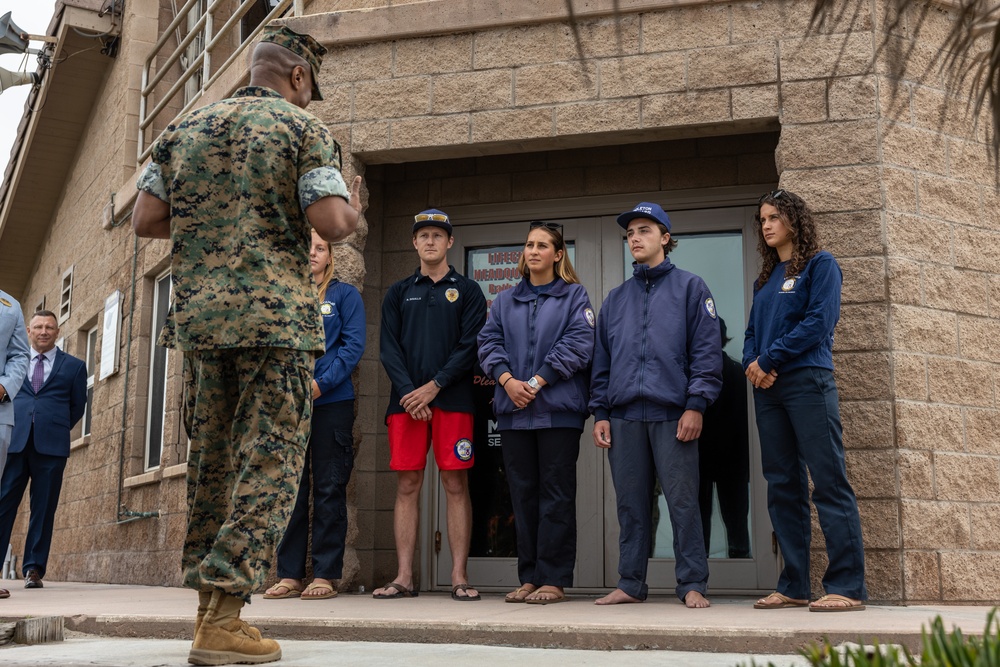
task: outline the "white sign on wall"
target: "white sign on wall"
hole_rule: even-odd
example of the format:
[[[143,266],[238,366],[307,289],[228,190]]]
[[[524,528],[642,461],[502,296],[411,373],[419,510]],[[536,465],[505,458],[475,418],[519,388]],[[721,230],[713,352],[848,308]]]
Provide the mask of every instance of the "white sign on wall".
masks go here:
[[[102,380],[117,372],[118,368],[119,337],[121,320],[121,292],[117,290],[105,299],[101,347],[100,370],[98,379]]]

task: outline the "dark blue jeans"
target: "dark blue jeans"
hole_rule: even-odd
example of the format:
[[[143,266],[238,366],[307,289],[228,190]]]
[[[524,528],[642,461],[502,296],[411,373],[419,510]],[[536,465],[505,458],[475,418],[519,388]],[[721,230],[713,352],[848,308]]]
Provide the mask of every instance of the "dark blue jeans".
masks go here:
[[[640,600],[648,596],[646,577],[652,545],[652,507],[654,488],[654,472],[659,479],[667,505],[674,538],[676,593],[681,600],[692,589],[706,595],[709,570],[703,535],[699,503],[699,462],[697,441],[679,442],[676,437],[678,422],[640,422],[610,419],[612,446],[607,450],[617,499],[617,508],[620,530],[619,589]]]
[[[313,499],[312,544],[312,568],[314,577],[333,580],[342,577],[348,525],[346,491],[354,464],[353,431],[354,415],[354,400],[347,400],[313,407],[312,430],[299,491],[285,534],[277,550],[277,573],[280,578],[303,579],[306,575],[306,561],[309,526],[309,503],[311,490]]]
[[[516,530],[519,581],[523,584],[547,585],[565,588],[572,586],[577,544],[576,499],[577,478],[576,471],[581,431],[573,428],[551,428],[535,430],[501,430],[502,455],[510,490]]]
[[[815,367],[806,367],[779,374],[771,388],[754,390],[755,408],[761,444],[763,473],[768,485],[768,510],[784,562],[777,588],[778,592],[796,599],[810,599],[810,555],[811,525],[807,469],[814,483],[813,499],[825,539],[829,564],[822,581],[826,592],[863,600],[867,598],[864,576],[864,556],[857,500],[847,479],[837,391],[832,371]]]

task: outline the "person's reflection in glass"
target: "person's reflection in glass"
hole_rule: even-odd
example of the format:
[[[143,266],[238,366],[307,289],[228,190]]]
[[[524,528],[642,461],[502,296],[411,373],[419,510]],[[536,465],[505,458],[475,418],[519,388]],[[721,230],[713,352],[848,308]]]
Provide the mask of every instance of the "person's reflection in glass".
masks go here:
[[[699,444],[700,490],[699,499],[706,552],[710,554],[713,505],[713,487],[718,498],[721,516],[726,532],[729,558],[752,558],[748,525],[749,505],[749,451],[747,417],[746,379],[740,362],[729,356],[723,349],[722,389],[716,401],[706,409]],[[723,348],[730,342],[724,319],[719,318]]]

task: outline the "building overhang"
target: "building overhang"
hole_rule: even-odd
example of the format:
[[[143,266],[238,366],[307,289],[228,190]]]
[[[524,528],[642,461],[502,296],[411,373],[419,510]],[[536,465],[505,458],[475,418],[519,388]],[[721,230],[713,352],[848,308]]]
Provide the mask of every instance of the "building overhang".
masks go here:
[[[36,264],[38,255],[62,197],[66,181],[112,58],[103,54],[98,35],[105,39],[116,36],[120,30],[120,19],[115,23],[110,12],[102,10],[108,0],[59,0],[47,34],[57,38],[51,70],[39,66],[37,71],[42,80],[29,94],[0,191],[0,245],[4,250],[0,255],[0,287],[20,300]]]

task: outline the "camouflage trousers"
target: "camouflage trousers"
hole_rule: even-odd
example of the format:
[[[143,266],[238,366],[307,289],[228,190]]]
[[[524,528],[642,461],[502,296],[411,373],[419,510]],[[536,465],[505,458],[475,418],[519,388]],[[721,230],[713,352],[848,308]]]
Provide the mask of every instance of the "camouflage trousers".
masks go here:
[[[314,356],[312,352],[275,348],[240,348],[184,352],[184,379],[183,416],[190,443],[187,473],[188,524],[182,557],[183,584],[203,593],[218,589],[247,601],[267,576],[274,548],[283,535],[297,496],[311,424],[311,385]]]

